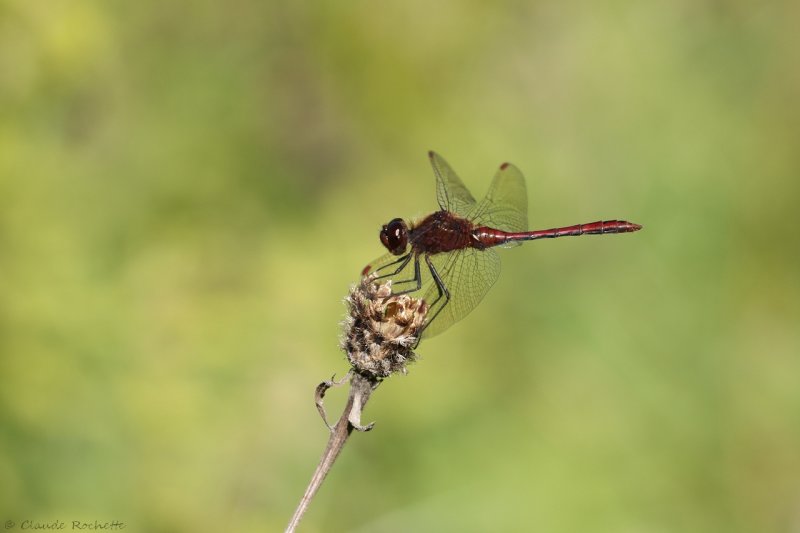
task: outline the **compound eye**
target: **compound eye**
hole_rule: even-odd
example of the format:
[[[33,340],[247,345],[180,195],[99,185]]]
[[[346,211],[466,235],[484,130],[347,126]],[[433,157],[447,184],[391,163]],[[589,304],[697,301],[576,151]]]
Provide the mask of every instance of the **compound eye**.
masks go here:
[[[394,255],[400,255],[405,252],[408,242],[407,226],[402,219],[397,218],[384,225],[380,233],[380,238],[383,245]]]

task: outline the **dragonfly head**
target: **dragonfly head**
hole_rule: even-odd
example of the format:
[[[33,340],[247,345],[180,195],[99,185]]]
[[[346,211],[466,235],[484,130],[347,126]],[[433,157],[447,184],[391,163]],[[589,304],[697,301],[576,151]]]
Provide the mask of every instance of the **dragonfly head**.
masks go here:
[[[406,250],[408,243],[408,228],[405,222],[399,218],[395,218],[381,228],[380,239],[383,245],[394,255],[402,255]]]

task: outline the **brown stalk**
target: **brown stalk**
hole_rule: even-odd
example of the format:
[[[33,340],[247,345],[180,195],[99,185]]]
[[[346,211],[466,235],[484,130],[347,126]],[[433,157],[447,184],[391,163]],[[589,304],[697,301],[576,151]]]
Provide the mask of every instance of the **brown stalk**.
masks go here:
[[[313,498],[331,469],[353,430],[368,431],[373,428],[373,423],[363,427],[360,423],[361,413],[371,394],[380,382],[375,379],[351,371],[350,389],[348,399],[341,416],[336,424],[332,426],[330,436],[325,450],[304,494],[299,503],[285,531],[287,533],[294,532]],[[317,405],[325,421],[324,409],[322,407],[322,398],[326,390],[333,386],[342,384],[344,380],[337,382],[331,380],[321,383],[317,390]]]
[[[417,343],[424,324],[428,308],[424,301],[402,294],[392,295],[391,282],[376,283],[374,277],[364,277],[360,283],[352,287],[346,301],[348,305],[348,315],[345,319],[341,347],[346,354],[352,368],[344,378],[337,382],[332,379],[321,383],[316,390],[316,407],[331,432],[326,448],[303,496],[285,531],[289,533],[294,532],[312,500],[329,472],[353,430],[369,431],[374,425],[361,426],[361,413],[372,392],[382,380],[397,372],[405,373],[407,364],[414,361],[416,356],[413,350]],[[323,397],[329,388],[343,384],[350,376],[350,389],[347,402],[340,418],[334,426],[329,426],[323,404]]]

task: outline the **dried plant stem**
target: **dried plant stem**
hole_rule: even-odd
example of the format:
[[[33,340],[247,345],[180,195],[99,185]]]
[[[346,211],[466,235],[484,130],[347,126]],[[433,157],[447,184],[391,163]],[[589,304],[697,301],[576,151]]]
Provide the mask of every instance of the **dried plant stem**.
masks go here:
[[[342,380],[336,381],[332,378],[319,384],[316,390],[315,399],[317,408],[330,433],[328,444],[303,496],[285,531],[289,533],[294,532],[311,502],[354,429],[360,431],[369,431],[374,424],[361,425],[361,414],[372,392],[382,380],[397,372],[405,373],[406,365],[416,359],[413,349],[417,344],[424,324],[428,307],[424,300],[416,299],[405,294],[393,295],[390,281],[377,284],[375,275],[361,277],[361,281],[352,287],[347,298],[348,311],[340,346],[347,355],[352,368]],[[323,404],[323,397],[328,389],[344,383],[350,376],[350,390],[344,411],[335,425],[329,426]]]
[[[312,500],[329,472],[353,430],[367,431],[372,428],[372,424],[361,426],[360,421],[361,413],[372,392],[380,382],[356,372],[352,372],[348,400],[341,416],[338,421],[331,429],[329,440],[318,465],[300,502],[285,531],[289,533],[294,532]],[[317,390],[317,402],[324,420],[324,413],[321,408],[321,398],[327,388],[338,383],[331,381],[320,385]]]

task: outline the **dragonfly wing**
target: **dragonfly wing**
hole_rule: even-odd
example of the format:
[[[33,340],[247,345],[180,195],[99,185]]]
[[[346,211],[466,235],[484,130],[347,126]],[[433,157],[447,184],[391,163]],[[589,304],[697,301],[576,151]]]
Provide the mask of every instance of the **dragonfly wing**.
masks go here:
[[[464,216],[475,207],[476,201],[461,180],[444,159],[437,153],[430,151],[429,158],[436,177],[436,189],[438,202],[441,209],[452,212],[460,216]]]
[[[431,255],[431,261],[450,294],[450,300],[442,308],[444,297],[430,311],[429,324],[423,332],[423,338],[428,338],[441,333],[468,315],[480,302],[497,279],[500,271],[500,258],[496,251],[491,249],[481,250],[468,248],[451,253]],[[422,289],[423,299],[431,306],[439,296],[438,289],[429,272],[426,272],[425,283]],[[427,264],[421,264],[422,271],[429,271]],[[432,315],[441,308],[437,315]],[[424,262],[424,256],[419,259]]]
[[[496,173],[485,197],[471,212],[466,215],[475,225],[491,227],[505,231],[513,232],[527,231],[528,227],[527,212],[528,208],[526,184],[521,171],[515,166],[509,163],[503,163]]]

